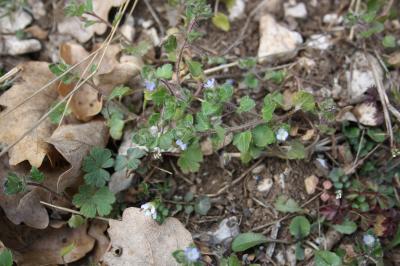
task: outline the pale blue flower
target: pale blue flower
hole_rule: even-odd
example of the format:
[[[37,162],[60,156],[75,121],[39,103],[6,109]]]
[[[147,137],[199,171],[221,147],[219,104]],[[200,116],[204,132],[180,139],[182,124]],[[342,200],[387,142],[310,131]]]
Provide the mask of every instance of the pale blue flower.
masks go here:
[[[183,140],[178,139],[177,141],[176,139],[176,144],[179,146],[181,150],[186,150],[187,148],[187,144],[182,141]]]
[[[145,80],[145,86],[148,91],[154,91],[154,90],[156,87],[156,83],[152,81]]]
[[[187,247],[184,251],[185,256],[187,260],[187,261],[191,262],[195,262],[200,258],[200,254],[199,250],[195,247]]]
[[[232,79],[227,79],[226,82],[226,84],[233,85],[234,84],[234,80]]]
[[[216,83],[215,79],[213,77],[212,79],[208,79],[206,83],[204,84],[204,88],[211,89],[215,87]]]
[[[368,234],[364,234],[363,237],[363,241],[365,245],[369,247],[373,247],[375,244],[376,239],[375,238],[373,235]]]
[[[276,135],[276,139],[281,142],[286,141],[286,139],[287,139],[289,135],[287,130],[283,128],[281,128],[277,131]]]
[[[155,205],[151,202],[149,202],[142,205],[141,204],[141,209],[145,210],[144,211],[144,215],[152,217],[152,219],[156,220],[157,218],[157,213]]]

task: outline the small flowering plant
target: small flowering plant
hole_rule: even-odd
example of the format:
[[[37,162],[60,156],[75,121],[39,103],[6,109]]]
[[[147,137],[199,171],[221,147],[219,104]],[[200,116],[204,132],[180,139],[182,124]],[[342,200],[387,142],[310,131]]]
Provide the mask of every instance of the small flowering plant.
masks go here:
[[[169,214],[169,209],[164,206],[161,202],[160,200],[156,199],[156,200],[142,204],[141,207],[142,210],[144,215],[150,217],[154,220],[161,224],[162,224]]]
[[[201,255],[201,254],[198,248],[193,244],[188,247],[182,250],[177,250],[172,254],[178,263],[184,266],[198,266],[205,265],[200,261]]]

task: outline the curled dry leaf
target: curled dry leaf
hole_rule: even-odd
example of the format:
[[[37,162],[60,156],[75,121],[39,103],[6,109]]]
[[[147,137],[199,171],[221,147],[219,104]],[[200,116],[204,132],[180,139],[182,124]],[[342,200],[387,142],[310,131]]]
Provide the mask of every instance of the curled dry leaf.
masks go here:
[[[86,42],[93,37],[94,33],[101,35],[105,33],[107,26],[103,23],[96,23],[88,27],[85,27],[84,22],[79,20],[79,18],[75,17],[64,17],[61,22],[58,23],[58,31],[62,34],[67,34],[72,36],[82,43]],[[124,3],[127,0],[106,0],[108,1],[100,0],[93,0],[93,12],[101,18],[106,21],[108,21],[108,16],[109,12],[112,7],[117,7]],[[89,20],[96,21],[97,19],[92,16],[86,14],[83,16]],[[84,0],[79,0],[78,2],[84,3]]]
[[[0,164],[0,206],[4,211],[5,214],[10,221],[15,224],[24,224],[32,228],[43,229],[49,226],[49,216],[47,211],[44,206],[40,203],[41,200],[49,202],[50,201],[57,205],[69,207],[68,203],[67,203],[49,192],[49,191],[36,186],[28,185],[26,191],[13,195],[6,195],[4,192],[4,186],[6,179],[7,173],[14,172],[20,176],[25,176],[29,175],[29,168],[22,166],[13,167],[11,170],[6,162],[7,158],[6,157],[1,159]],[[58,178],[66,170],[64,166],[57,169],[49,169],[49,167],[42,167],[41,170],[46,177],[43,185],[52,190],[55,191]]]
[[[96,241],[96,244],[94,248],[93,257],[93,262],[99,262],[108,249],[110,242],[109,238],[105,235],[109,224],[104,221],[98,220],[93,220],[90,225],[88,232],[89,236],[93,237]]]
[[[192,239],[191,235],[177,219],[173,218],[167,218],[161,226],[150,217],[146,216],[137,208],[128,208],[124,210],[122,221],[110,220],[110,227],[108,231],[111,241],[112,249],[104,255],[104,263],[109,266],[122,265],[139,265],[143,266],[152,265],[167,265],[169,266],[178,265],[172,255],[173,252],[179,249],[184,249],[192,243]],[[120,256],[115,256],[117,248]]]
[[[382,124],[384,120],[383,112],[378,106],[376,102],[371,102],[367,101],[357,105],[352,111],[359,123],[360,123],[367,126],[378,126]]]
[[[12,144],[35,125],[38,120],[48,111],[57,97],[56,85],[51,85],[24,104],[4,117],[0,118],[0,143],[8,145]],[[54,77],[48,68],[48,63],[35,61],[37,62],[26,62],[20,65],[22,69],[19,75],[20,79],[8,90],[0,96],[0,105],[6,107],[2,114],[17,105],[45,85]],[[50,150],[50,145],[44,141],[52,134],[53,126],[48,118],[45,121],[13,147],[9,151],[10,165],[15,165],[27,160],[32,166],[39,167]]]
[[[15,255],[15,260],[18,265],[24,266],[50,265],[71,263],[82,258],[94,248],[95,240],[87,234],[87,225],[83,225],[75,229],[65,227],[58,229],[49,228],[40,231],[36,230],[31,233],[24,247],[15,248],[9,246],[11,249],[16,250]],[[62,258],[60,254],[61,249],[73,244],[73,250]]]
[[[62,191],[69,186],[76,185],[79,180],[83,159],[89,152],[92,147],[104,147],[108,140],[109,135],[107,126],[105,124],[103,120],[95,120],[87,123],[71,125],[63,125],[56,129],[52,135],[47,141],[48,143],[53,145],[58,152],[70,163],[71,167],[58,178],[57,185],[57,191]]]
[[[98,114],[102,108],[102,96],[108,96],[114,87],[127,83],[133,77],[139,74],[143,63],[141,59],[137,57],[124,55],[119,58],[121,50],[120,45],[109,45],[101,62],[100,59],[104,51],[100,50],[97,57],[94,59],[92,64],[98,66],[98,70],[95,76],[93,77],[94,85],[84,84],[75,94],[72,98],[70,105],[71,109],[77,118],[84,121],[88,121],[92,117]],[[60,56],[65,62],[71,65],[78,63],[90,54],[81,45],[72,43],[63,43],[60,48]],[[64,96],[71,91],[75,84],[68,84],[70,85],[61,84],[59,88],[59,93]],[[84,72],[92,58],[91,58],[77,67],[76,75]],[[94,51],[100,48],[98,45],[94,47]],[[86,75],[89,75],[89,70]]]
[[[74,114],[79,120],[86,121],[90,120],[94,116],[100,112],[102,108],[102,100],[100,95],[98,91],[94,88],[87,84],[83,84],[79,90],[73,95],[69,106]],[[84,58],[86,58],[89,54],[82,46],[77,44],[71,43],[66,43],[61,45],[60,50],[60,56],[66,63],[71,65],[75,64],[79,62]],[[58,89],[59,93],[63,96],[67,95],[74,87],[75,83],[69,84],[60,84]],[[82,63],[77,69],[76,74],[82,74],[85,70],[88,63]],[[87,70],[86,73],[90,75],[90,71]],[[89,58],[87,62],[91,62]]]

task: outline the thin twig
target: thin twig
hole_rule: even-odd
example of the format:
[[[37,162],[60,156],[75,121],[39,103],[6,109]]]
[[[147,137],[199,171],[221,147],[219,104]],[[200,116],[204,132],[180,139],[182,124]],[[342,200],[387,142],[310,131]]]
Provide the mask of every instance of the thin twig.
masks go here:
[[[12,69],[2,76],[0,78],[0,84],[9,79],[20,72],[22,69],[22,67],[21,66],[17,66],[13,68]]]
[[[59,210],[75,214],[83,216],[83,214],[78,211],[68,208],[55,205],[48,203],[49,202],[40,201],[41,204],[46,206],[49,207]],[[112,219],[110,219],[96,216],[96,217],[93,218],[96,219],[108,222]]]

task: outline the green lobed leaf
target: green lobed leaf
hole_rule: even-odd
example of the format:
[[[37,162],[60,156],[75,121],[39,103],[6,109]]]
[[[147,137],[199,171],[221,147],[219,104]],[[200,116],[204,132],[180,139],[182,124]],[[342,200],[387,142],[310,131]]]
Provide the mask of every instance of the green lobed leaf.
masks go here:
[[[167,39],[163,45],[167,53],[170,53],[175,51],[177,47],[177,40],[175,36],[174,35],[170,35]]]
[[[293,218],[290,224],[289,228],[291,235],[292,235],[297,239],[302,239],[306,237],[310,234],[311,227],[310,223],[306,217],[302,216],[295,216],[297,217]]]
[[[105,186],[106,181],[110,180],[110,175],[108,171],[104,170],[106,168],[111,168],[114,164],[114,159],[112,158],[112,154],[110,150],[103,148],[98,147],[94,147],[90,152],[90,154],[84,158],[83,162],[83,166],[82,168],[85,173],[84,178],[87,184],[92,185],[99,187]]]
[[[108,101],[112,100],[116,98],[118,98],[119,102],[122,98],[122,97],[126,96],[132,93],[132,91],[129,87],[121,85],[114,88],[108,97]]]
[[[230,23],[228,17],[224,14],[220,12],[218,12],[213,16],[212,21],[212,23],[218,28],[224,31],[228,32],[230,29]]]
[[[240,261],[236,255],[237,254],[233,254],[231,255],[227,258],[222,258],[220,262],[220,266],[241,266],[241,262]]]
[[[13,256],[11,250],[7,249],[3,249],[0,253],[0,266],[12,266],[13,264]]]
[[[303,210],[294,199],[288,197],[284,195],[282,195],[278,197],[274,205],[275,209],[281,212],[286,213],[291,213],[302,212]]]
[[[122,138],[124,126],[125,126],[125,122],[123,118],[123,114],[121,113],[122,112],[114,111],[111,115],[107,122],[107,125],[110,129],[110,135],[113,139],[118,140],[119,140]]]
[[[151,48],[152,47],[150,43],[146,41],[141,41],[135,46],[129,46],[124,48],[124,52],[128,54],[140,57],[142,57],[148,53],[148,52]]]
[[[380,143],[384,141],[386,138],[386,133],[382,130],[378,128],[369,128],[367,131],[367,135],[373,140],[376,142]]]
[[[194,78],[196,78],[200,77],[203,73],[203,68],[202,70],[203,65],[199,62],[192,60],[188,60],[187,63],[189,70],[191,74]]]
[[[52,73],[58,77],[59,77],[62,75],[61,81],[65,84],[69,84],[75,81],[77,77],[70,72],[66,73],[68,74],[63,75],[71,66],[65,63],[61,62],[59,63],[54,63],[49,65],[49,69]]]
[[[255,101],[248,96],[245,96],[241,98],[239,102],[239,108],[237,110],[238,113],[248,112],[252,110],[255,106],[256,105]]]
[[[386,48],[392,48],[396,47],[396,38],[392,35],[386,35],[382,41],[383,46]]]
[[[263,234],[257,233],[249,232],[247,233],[242,233],[235,237],[235,238],[232,243],[232,251],[237,252],[241,252],[251,248],[267,242],[268,240]]]
[[[41,183],[43,182],[45,177],[43,173],[37,168],[33,166],[32,167],[30,171],[30,178],[31,180],[36,182]]]
[[[258,147],[265,147],[275,142],[276,140],[275,135],[271,128],[269,126],[265,125],[259,125],[252,130],[252,136],[254,144]]]
[[[281,84],[284,80],[286,76],[286,72],[283,70],[279,70],[277,71],[270,71],[266,72],[265,76],[264,77],[265,80],[270,80],[276,84]]]
[[[25,191],[26,187],[26,185],[24,179],[18,176],[17,174],[11,172],[9,173],[8,173],[6,181],[4,185],[4,190],[5,194],[10,195],[12,195]]]
[[[341,258],[339,256],[332,252],[328,251],[316,251],[315,254],[315,265],[318,266],[341,266],[342,264]]]
[[[199,163],[203,161],[203,155],[200,148],[199,144],[192,144],[192,145],[182,152],[177,162],[179,167],[181,168],[182,172],[186,174],[190,172],[196,172],[200,169],[200,165]]]
[[[269,122],[271,119],[272,121],[273,114],[275,110],[277,105],[273,100],[271,94],[270,94],[266,96],[265,97],[263,102],[262,115],[264,121]]]
[[[298,110],[309,111],[314,111],[315,107],[315,101],[314,97],[311,93],[304,91],[299,91],[295,93],[293,97],[293,104],[294,104],[296,109]]]
[[[292,160],[299,159],[304,159],[306,156],[306,151],[304,145],[298,140],[293,140],[289,142],[289,147],[286,154],[288,159]]]
[[[354,233],[357,229],[357,224],[354,222],[349,220],[345,220],[342,224],[336,224],[331,226],[338,232],[344,234],[350,235]]]
[[[80,215],[77,215],[73,214],[68,221],[68,223],[69,227],[73,228],[77,228],[82,225],[85,224],[86,221],[87,220]]]
[[[248,151],[250,147],[250,144],[252,139],[252,135],[250,131],[248,130],[243,132],[242,132],[235,135],[234,137],[233,144],[237,147],[240,152],[244,153]]]
[[[103,187],[99,189],[97,189],[93,186],[88,185],[84,185],[79,188],[79,193],[75,194],[73,198],[73,203],[76,207],[80,208],[80,212],[87,218],[94,218],[97,212],[101,216],[108,215],[112,209],[112,205],[115,201],[115,196],[111,193],[107,187]]]
[[[171,64],[164,64],[164,65],[158,68],[157,67],[156,73],[156,77],[159,78],[169,80],[172,78],[173,74],[173,68]]]
[[[252,73],[247,73],[249,74],[246,74],[244,79],[244,83],[248,88],[255,89],[259,86],[259,81],[256,76]]]
[[[69,108],[66,107],[66,103],[64,102],[60,104],[50,113],[49,118],[52,124],[59,124],[64,115],[68,115],[72,112],[71,111]],[[52,107],[56,106],[59,103],[57,102],[56,102],[52,104]],[[66,108],[68,109],[66,110],[65,110]]]

